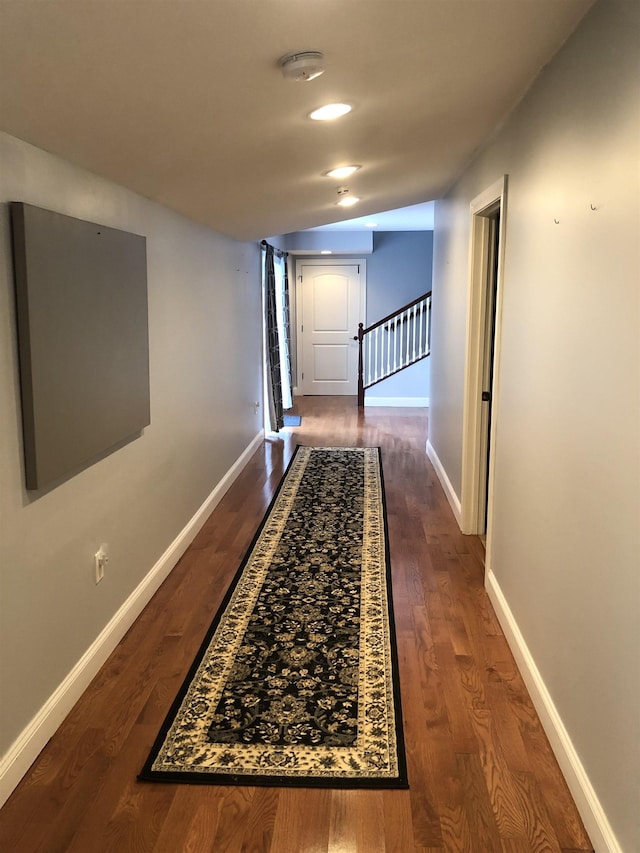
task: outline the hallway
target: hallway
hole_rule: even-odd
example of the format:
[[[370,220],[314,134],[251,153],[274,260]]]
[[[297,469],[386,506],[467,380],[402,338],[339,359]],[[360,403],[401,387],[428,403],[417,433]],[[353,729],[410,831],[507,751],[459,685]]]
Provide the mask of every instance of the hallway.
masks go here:
[[[0,849],[20,853],[101,853],[209,851],[213,853],[450,853],[577,853],[592,849],[483,587],[483,550],[478,538],[461,535],[426,453],[427,421],[425,409],[367,408],[360,414],[352,397],[300,397],[294,403],[303,424],[265,442],[220,503],[197,538],[83,696],[0,813]],[[321,790],[162,785],[136,782],[136,775],[254,533],[296,445],[381,445],[386,494],[409,790]]]

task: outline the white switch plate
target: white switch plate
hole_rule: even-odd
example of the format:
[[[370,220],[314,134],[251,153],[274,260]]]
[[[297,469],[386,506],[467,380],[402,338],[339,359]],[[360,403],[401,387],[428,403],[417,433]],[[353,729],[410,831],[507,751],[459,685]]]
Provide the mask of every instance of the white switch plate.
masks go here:
[[[103,578],[106,565],[109,559],[108,554],[108,547],[105,542],[94,555],[95,575],[95,583],[98,584]]]

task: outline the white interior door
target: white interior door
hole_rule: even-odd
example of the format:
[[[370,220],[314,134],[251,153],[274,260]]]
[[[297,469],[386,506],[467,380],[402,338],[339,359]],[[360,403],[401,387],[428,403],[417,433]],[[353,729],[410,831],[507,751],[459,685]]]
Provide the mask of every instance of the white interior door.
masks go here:
[[[302,393],[306,395],[357,395],[357,342],[352,339],[357,333],[359,322],[364,322],[364,304],[365,278],[363,261],[351,261],[342,263],[298,260],[298,307],[300,352],[299,375]]]

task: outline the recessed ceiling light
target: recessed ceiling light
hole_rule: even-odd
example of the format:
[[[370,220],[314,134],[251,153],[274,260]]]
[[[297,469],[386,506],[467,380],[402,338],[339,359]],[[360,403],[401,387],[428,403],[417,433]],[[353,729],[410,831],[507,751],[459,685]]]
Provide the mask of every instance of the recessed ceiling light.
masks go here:
[[[364,223],[366,227],[368,227],[372,228],[377,227],[377,223],[372,221],[370,222],[368,222]]]
[[[346,114],[352,110],[351,105],[340,103],[333,103],[322,106],[310,113],[309,118],[319,121],[333,120]]]
[[[362,167],[359,165],[347,165],[331,169],[324,174],[329,177],[341,179],[345,178],[349,176]]]
[[[332,251],[330,250],[321,250],[321,254],[324,255],[328,255],[332,254]]]

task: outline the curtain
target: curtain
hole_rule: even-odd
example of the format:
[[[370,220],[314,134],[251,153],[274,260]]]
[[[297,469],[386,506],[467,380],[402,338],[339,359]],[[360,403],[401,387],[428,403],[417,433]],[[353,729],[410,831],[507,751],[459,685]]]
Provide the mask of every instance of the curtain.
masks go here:
[[[269,417],[272,429],[277,432],[284,426],[280,358],[280,345],[278,329],[278,316],[276,296],[276,279],[274,265],[274,247],[265,243],[265,265],[264,269],[265,281],[265,309],[266,313],[265,322],[266,333],[267,383]]]
[[[293,378],[291,354],[291,337],[290,314],[289,282],[288,269],[288,264],[285,256],[284,263],[284,279],[283,290],[284,294],[283,313],[286,345],[287,349],[287,357],[289,384],[290,389],[293,389]]]
[[[291,409],[293,405],[292,392],[292,372],[290,354],[290,333],[287,262],[286,255],[275,255],[274,260],[276,287],[276,305],[278,316],[278,326],[280,353],[280,360],[282,395],[282,404],[285,411]]]

